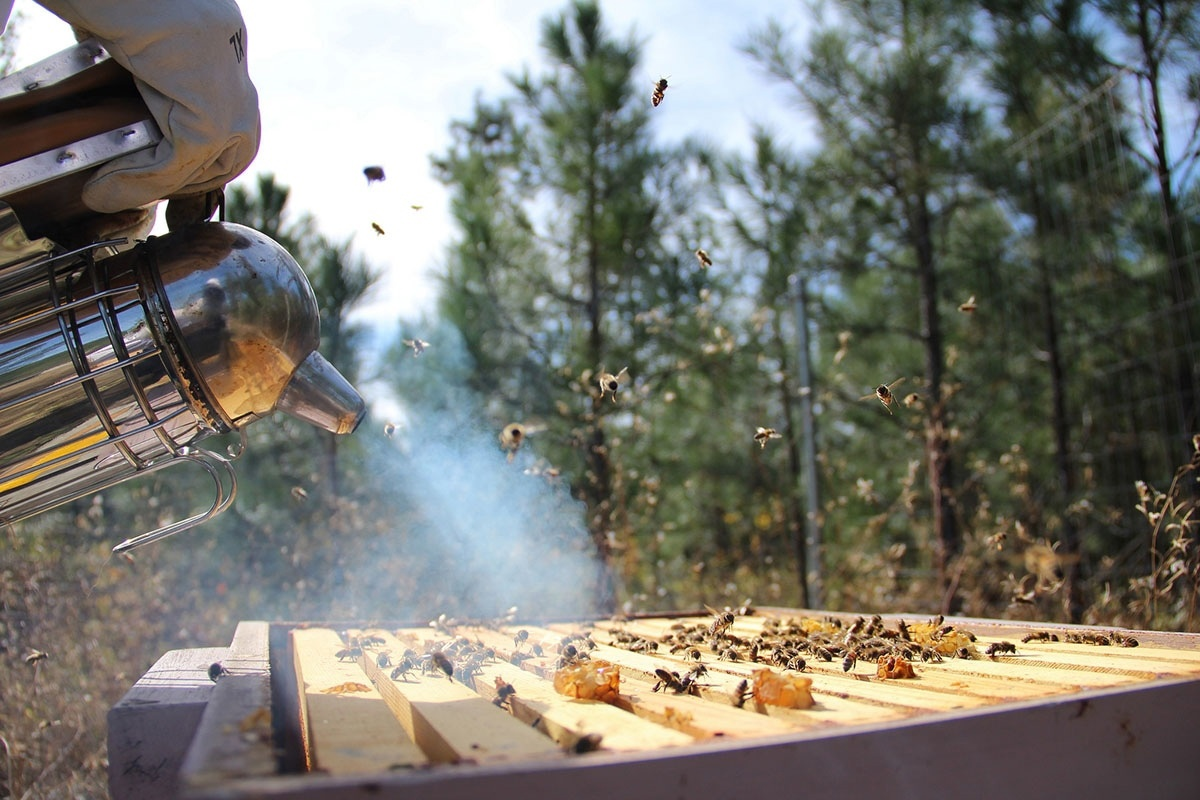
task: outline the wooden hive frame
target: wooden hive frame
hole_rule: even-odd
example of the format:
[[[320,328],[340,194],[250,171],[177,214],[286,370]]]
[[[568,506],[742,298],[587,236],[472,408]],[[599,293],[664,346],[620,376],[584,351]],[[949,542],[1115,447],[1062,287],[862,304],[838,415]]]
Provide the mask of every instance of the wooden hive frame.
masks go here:
[[[1194,796],[1194,771],[1189,762],[1195,711],[1200,708],[1200,636],[1126,631],[1140,646],[1123,647],[1067,642],[1068,635],[1099,634],[1101,629],[957,619],[946,623],[975,635],[971,657],[916,664],[914,679],[880,679],[875,662],[808,659],[802,677],[811,679],[812,708],[783,708],[748,700],[738,709],[736,687],[767,664],[721,660],[708,650],[701,657],[708,671],[686,695],[656,684],[659,669],[685,674],[693,662],[686,651],[668,652],[680,628],[708,626],[713,616],[659,616],[586,624],[457,626],[269,625],[270,702],[258,690],[263,676],[258,666],[217,681],[180,776],[185,796],[193,798],[401,798],[564,795],[574,797],[704,797],[775,796],[786,786],[807,792],[882,792],[893,798],[945,792],[1010,798],[1025,793],[1088,793],[1094,796]],[[553,690],[562,639],[584,633],[596,643],[589,656],[620,666],[620,695],[613,704],[570,699]],[[390,675],[407,650],[417,657],[462,638],[477,652],[494,651],[452,680],[431,666]],[[763,631],[764,619],[823,618],[829,615],[780,608],[737,617],[727,632],[745,643]],[[989,644],[1012,642],[1018,652],[986,656]],[[257,727],[265,701],[271,709],[270,737]],[[1020,641],[1033,630],[1056,634],[1061,641]],[[255,623],[257,633],[234,638],[262,643],[266,623]],[[894,632],[901,618],[889,615],[881,624]],[[516,689],[499,704],[497,685]],[[855,615],[835,615],[847,631]],[[661,643],[649,653],[638,641]]]

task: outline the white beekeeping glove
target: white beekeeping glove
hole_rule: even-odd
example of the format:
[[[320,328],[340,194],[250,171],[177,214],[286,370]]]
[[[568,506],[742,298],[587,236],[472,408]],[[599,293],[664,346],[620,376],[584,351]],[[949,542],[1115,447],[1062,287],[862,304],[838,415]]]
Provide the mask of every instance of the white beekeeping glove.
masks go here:
[[[258,96],[247,71],[245,26],[240,10],[232,0],[37,0],[41,5],[76,28],[76,36],[94,36],[135,79],[136,85],[164,137],[155,147],[125,156],[103,165],[84,187],[81,199],[92,211],[111,213],[140,207],[161,199],[205,194],[221,188],[244,171],[257,153],[260,131]]]

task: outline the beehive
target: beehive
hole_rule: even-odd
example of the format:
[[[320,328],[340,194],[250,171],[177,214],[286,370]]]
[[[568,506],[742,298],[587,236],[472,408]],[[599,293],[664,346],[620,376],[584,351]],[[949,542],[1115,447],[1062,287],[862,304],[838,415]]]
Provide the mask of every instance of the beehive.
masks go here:
[[[889,797],[925,796],[932,791],[1008,797],[1025,792],[1089,792],[1092,796],[1139,795],[1153,785],[1156,797],[1192,796],[1195,771],[1186,760],[1196,709],[1200,708],[1200,640],[1197,636],[958,619],[878,618],[769,609],[734,616],[728,627],[709,614],[547,624],[333,625],[261,625],[254,641],[271,642],[258,667],[234,654],[224,662],[233,674],[218,681],[182,770],[181,785],[189,797],[531,797],[543,792],[574,797],[769,797],[787,785],[818,791],[886,792]],[[619,671],[619,691],[608,703],[563,695],[563,667],[577,658],[568,646]],[[754,690],[757,682],[786,680],[785,694]],[[453,673],[447,676],[428,653],[445,652]],[[847,659],[839,642],[856,642],[857,660]],[[913,677],[895,677],[897,663],[911,663]]]

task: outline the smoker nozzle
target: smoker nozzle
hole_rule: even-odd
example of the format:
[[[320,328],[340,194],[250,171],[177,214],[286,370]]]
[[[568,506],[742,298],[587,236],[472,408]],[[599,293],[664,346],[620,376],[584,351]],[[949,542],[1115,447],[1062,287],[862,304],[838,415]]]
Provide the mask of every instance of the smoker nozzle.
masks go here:
[[[284,389],[276,406],[277,410],[335,434],[348,434],[354,431],[365,415],[366,409],[364,401],[347,380],[318,352],[314,351],[301,363]]]

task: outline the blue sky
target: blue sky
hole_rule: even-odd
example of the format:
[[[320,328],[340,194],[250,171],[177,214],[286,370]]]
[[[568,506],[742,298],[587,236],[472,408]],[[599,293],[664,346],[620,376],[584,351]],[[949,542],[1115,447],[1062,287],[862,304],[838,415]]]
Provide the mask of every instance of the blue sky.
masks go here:
[[[432,307],[433,283],[429,278],[452,235],[445,190],[430,177],[429,156],[444,151],[450,121],[468,116],[476,92],[495,98],[508,93],[505,75],[528,64],[535,75],[545,67],[537,44],[541,18],[568,8],[566,0],[422,3],[387,0],[350,0],[335,4],[313,0],[241,0],[249,41],[250,70],[260,95],[264,131],[259,154],[241,181],[269,171],[292,190],[290,208],[314,214],[322,231],[338,240],[353,236],[356,249],[385,276],[363,315],[366,319],[390,328],[398,316],[411,316]],[[769,122],[786,141],[802,142],[808,134],[802,118],[782,88],[772,85],[737,49],[737,42],[772,16],[801,32],[808,12],[800,1],[746,0],[739,2],[601,0],[608,30],[623,37],[632,31],[644,44],[643,73],[648,103],[653,81],[664,75],[671,77],[667,99],[654,113],[655,136],[669,142],[700,133],[730,149],[747,149],[753,123]],[[73,41],[68,27],[29,0],[17,0],[15,8],[25,14],[17,60],[24,65],[64,48]],[[389,178],[368,188],[361,171],[366,164],[383,164]],[[372,221],[385,228],[385,237],[371,231]]]

